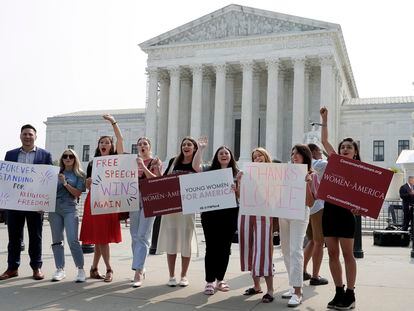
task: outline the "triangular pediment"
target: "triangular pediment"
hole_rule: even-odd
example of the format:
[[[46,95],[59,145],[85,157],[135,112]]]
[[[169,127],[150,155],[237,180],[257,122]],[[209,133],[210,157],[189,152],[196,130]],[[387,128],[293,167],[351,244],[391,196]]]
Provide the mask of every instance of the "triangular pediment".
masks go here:
[[[263,36],[279,34],[298,33],[302,32],[328,30],[333,29],[339,29],[339,25],[268,11],[237,5],[232,4],[223,8],[163,34],[140,44],[143,49],[150,47],[172,45],[186,43],[192,43],[241,38],[252,36]]]

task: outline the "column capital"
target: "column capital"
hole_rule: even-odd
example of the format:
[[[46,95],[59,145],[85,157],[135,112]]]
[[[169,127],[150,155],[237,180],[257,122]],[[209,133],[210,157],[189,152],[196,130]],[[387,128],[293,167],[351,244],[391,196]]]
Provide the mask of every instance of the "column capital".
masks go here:
[[[254,61],[252,60],[247,60],[245,61],[241,61],[240,64],[244,72],[245,71],[252,71],[254,68]]]
[[[214,63],[213,66],[217,74],[218,73],[225,73],[227,69],[227,67],[226,63]]]
[[[158,78],[159,71],[157,67],[152,67],[152,66],[150,67],[146,67],[146,71],[147,75],[151,78]]]
[[[194,76],[195,73],[196,74],[202,74],[203,72],[203,65],[201,64],[192,64],[191,66],[190,64],[190,69]]]
[[[292,57],[292,61],[295,67],[296,66],[305,66],[306,61],[305,57],[301,57],[299,56],[297,57]]]
[[[330,66],[334,65],[334,59],[332,55],[323,55],[319,57],[321,65],[322,66],[327,66],[332,65]]]
[[[179,66],[171,66],[173,67],[168,67],[167,69],[171,77],[179,77],[180,75],[181,70]]]
[[[279,58],[272,58],[268,59],[265,59],[265,63],[268,70],[271,69],[279,69],[280,62]]]

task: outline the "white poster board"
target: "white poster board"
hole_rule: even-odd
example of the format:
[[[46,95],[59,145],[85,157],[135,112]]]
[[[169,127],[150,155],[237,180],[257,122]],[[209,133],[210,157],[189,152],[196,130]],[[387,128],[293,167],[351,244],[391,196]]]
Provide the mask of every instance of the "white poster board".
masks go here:
[[[278,217],[292,219],[304,220],[305,216],[305,198],[306,192],[305,183],[305,179],[307,172],[307,166],[303,164],[258,163],[245,163],[240,188],[240,214],[249,215]]]
[[[44,211],[51,212],[55,211],[56,197],[59,167],[50,165],[36,164],[27,164],[15,162],[4,161],[0,161],[0,208],[4,209],[28,211]]]
[[[138,166],[136,161],[137,155],[123,154],[121,155],[102,156],[94,158],[92,170],[91,199],[91,215],[116,213],[139,210]]]
[[[231,168],[215,170],[194,174],[188,174],[179,176],[182,205],[183,214],[193,214],[199,212],[205,212],[237,207],[237,204],[234,192],[231,187],[234,182]]]

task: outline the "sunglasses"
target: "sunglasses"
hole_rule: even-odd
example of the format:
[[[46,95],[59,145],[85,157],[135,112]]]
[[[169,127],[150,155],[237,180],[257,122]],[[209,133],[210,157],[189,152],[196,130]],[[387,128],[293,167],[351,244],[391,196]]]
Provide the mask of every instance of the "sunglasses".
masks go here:
[[[63,154],[62,157],[62,159],[71,159],[71,160],[75,158],[75,156],[71,154]]]

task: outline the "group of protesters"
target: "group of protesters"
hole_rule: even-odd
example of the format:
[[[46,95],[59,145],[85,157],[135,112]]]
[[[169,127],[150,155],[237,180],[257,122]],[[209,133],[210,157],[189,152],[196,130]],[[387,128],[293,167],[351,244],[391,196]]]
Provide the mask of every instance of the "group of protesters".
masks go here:
[[[273,263],[273,238],[275,230],[279,232],[282,252],[290,287],[281,297],[288,299],[288,306],[293,307],[301,305],[303,281],[310,280],[310,285],[328,285],[328,280],[319,275],[323,254],[323,246],[327,246],[329,257],[329,266],[335,287],[335,296],[326,306],[332,309],[347,310],[355,307],[356,262],[353,253],[355,222],[354,215],[358,213],[317,199],[317,191],[326,163],[318,146],[297,144],[291,149],[291,164],[306,164],[307,172],[305,180],[306,190],[305,206],[295,207],[304,209],[304,219],[298,220],[261,216],[244,215],[239,213],[240,186],[243,182],[243,172],[239,170],[232,151],[228,146],[220,146],[216,151],[209,165],[203,163],[203,153],[209,143],[206,137],[196,140],[189,136],[181,140],[179,155],[169,160],[165,171],[159,158],[152,154],[150,138],[140,137],[137,141],[138,156],[137,160],[139,180],[171,174],[192,173],[231,168],[234,181],[232,188],[236,197],[237,205],[231,208],[200,213],[206,243],[205,260],[205,281],[204,294],[213,295],[218,291],[226,292],[231,289],[225,278],[233,239],[237,231],[240,251],[241,271],[250,271],[253,284],[244,291],[244,295],[264,294],[261,300],[264,304],[274,301],[273,280],[276,268]],[[92,162],[88,165],[86,173],[82,170],[79,157],[73,149],[65,149],[60,158],[55,212],[48,213],[52,237],[52,247],[56,268],[51,280],[59,281],[65,278],[64,233],[78,272],[75,281],[83,283],[86,279],[83,254],[80,242],[95,245],[93,259],[89,274],[90,278],[111,282],[114,278],[111,264],[110,243],[121,243],[121,230],[118,214],[91,215],[91,196],[89,191],[85,201],[80,233],[78,228],[79,222],[77,203],[82,192],[91,188]],[[194,214],[175,213],[162,216],[158,236],[157,253],[166,253],[169,275],[167,286],[189,286],[187,275],[192,254],[197,246]],[[8,268],[0,277],[3,280],[18,276],[24,222],[28,224],[30,265],[35,280],[45,279],[42,270],[42,230],[43,214],[38,212],[7,210],[8,240]],[[145,277],[145,264],[149,251],[154,217],[145,218],[141,201],[139,210],[129,213],[132,250],[133,287],[142,287]],[[32,125],[23,125],[20,136],[22,147],[7,152],[5,160],[30,164],[52,164],[51,153],[35,146],[36,130]],[[328,141],[328,110],[321,107],[321,142],[328,156],[337,153],[347,158],[360,160],[358,145],[350,138],[343,139],[336,150]],[[110,136],[100,136],[94,157],[124,154],[123,137],[117,122],[112,115],[103,115],[104,119],[112,125],[116,141]],[[272,157],[266,149],[259,147],[251,151],[251,162],[272,163]],[[178,279],[175,270],[177,254],[181,254],[181,270]],[[107,273],[100,273],[98,267],[102,256]],[[340,254],[342,250],[346,282],[344,282]],[[312,257],[313,273],[307,273],[307,265]],[[261,288],[261,276],[266,281],[266,291]],[[306,234],[307,245],[303,246]]]

